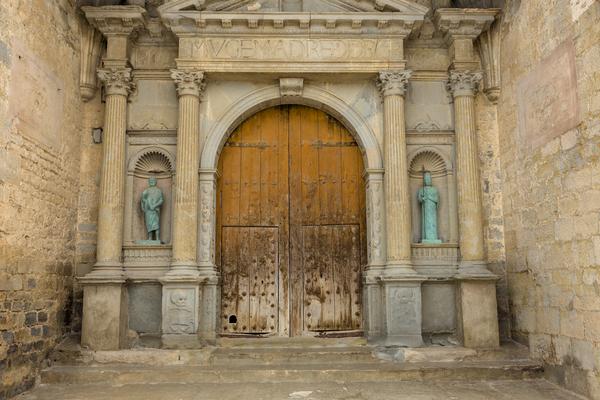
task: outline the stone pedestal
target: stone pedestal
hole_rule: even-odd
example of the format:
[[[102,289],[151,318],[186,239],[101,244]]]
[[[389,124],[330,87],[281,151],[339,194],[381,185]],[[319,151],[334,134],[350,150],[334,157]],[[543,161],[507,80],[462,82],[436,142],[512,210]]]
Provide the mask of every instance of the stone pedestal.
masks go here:
[[[162,295],[162,343],[164,348],[196,348],[202,344],[198,336],[199,316],[199,304],[201,297],[200,288],[201,282],[198,278],[172,277],[160,279],[163,286]]]
[[[113,282],[107,281],[84,281],[83,319],[81,345],[94,350],[116,350],[125,347],[127,336],[128,309],[127,304],[127,291],[121,280]]]
[[[421,285],[424,279],[403,277],[401,278],[382,278],[381,280],[384,305],[385,309],[384,329],[385,335],[378,343],[382,345],[391,346],[418,347],[423,345],[422,334],[422,316]]]
[[[463,340],[463,345],[468,348],[497,348],[499,345],[499,331],[497,313],[496,288],[496,284],[495,280],[464,280],[459,282],[457,301],[458,303],[459,333]]]

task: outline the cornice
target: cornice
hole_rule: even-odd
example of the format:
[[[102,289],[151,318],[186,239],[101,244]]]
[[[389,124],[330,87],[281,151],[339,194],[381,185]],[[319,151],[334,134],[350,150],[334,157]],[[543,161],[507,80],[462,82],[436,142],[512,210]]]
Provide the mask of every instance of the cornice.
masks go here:
[[[102,32],[105,36],[110,35],[128,35],[135,30],[144,26],[146,10],[142,7],[138,6],[109,6],[97,7],[85,6],[81,8],[90,24]]]
[[[489,29],[496,17],[500,13],[501,9],[458,9],[442,8],[436,10],[433,17],[433,21],[437,29],[443,33],[446,41],[451,43],[454,39],[461,38],[468,38],[474,40],[483,32]]]
[[[390,35],[406,37],[420,28],[425,15],[388,12],[354,13],[322,13],[280,12],[250,13],[228,12],[177,11],[160,13],[163,23],[176,34],[180,36],[203,34],[204,35],[301,35],[313,34],[332,35],[346,34],[363,35],[367,34]]]

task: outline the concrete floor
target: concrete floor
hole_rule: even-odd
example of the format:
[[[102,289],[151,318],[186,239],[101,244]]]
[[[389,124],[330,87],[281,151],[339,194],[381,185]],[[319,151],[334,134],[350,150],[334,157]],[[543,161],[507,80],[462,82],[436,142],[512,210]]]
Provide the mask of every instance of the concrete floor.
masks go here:
[[[534,380],[479,382],[438,382],[352,383],[346,384],[341,382],[320,384],[300,383],[257,384],[176,384],[107,386],[103,385],[40,385],[30,392],[19,396],[14,400],[165,400],[293,400],[471,400],[581,400],[582,398],[564,390],[544,380]]]

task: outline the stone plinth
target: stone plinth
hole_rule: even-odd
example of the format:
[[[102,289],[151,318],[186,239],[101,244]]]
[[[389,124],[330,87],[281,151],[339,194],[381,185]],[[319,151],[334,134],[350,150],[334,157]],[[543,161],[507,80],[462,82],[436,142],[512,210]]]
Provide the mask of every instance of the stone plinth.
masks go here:
[[[81,343],[83,347],[87,347],[93,350],[116,350],[124,347],[126,343],[127,327],[128,316],[127,309],[127,292],[121,281],[89,282],[84,282],[83,320]]]
[[[197,335],[199,323],[199,304],[201,296],[200,291],[200,280],[196,278],[174,277],[169,277],[160,280],[163,286],[162,293],[162,337],[163,347],[168,348],[193,348],[201,345],[198,335]]]
[[[499,347],[499,337],[497,313],[496,286],[495,281],[487,280],[469,280],[460,282],[457,298],[459,314],[459,321],[458,328],[463,340],[463,345],[468,348],[495,348]]]
[[[376,343],[388,346],[418,347],[423,345],[422,334],[422,313],[421,286],[423,279],[415,278],[411,279],[405,277],[401,278],[381,278],[382,287],[383,301],[385,309],[384,326],[384,336]]]

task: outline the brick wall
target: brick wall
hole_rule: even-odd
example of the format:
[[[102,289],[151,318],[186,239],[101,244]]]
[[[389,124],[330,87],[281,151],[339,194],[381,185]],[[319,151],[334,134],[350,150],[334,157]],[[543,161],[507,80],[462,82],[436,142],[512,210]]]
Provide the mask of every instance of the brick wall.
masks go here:
[[[12,0],[0,2],[0,398],[6,398],[31,386],[37,370],[50,350],[64,334],[70,318],[78,192],[81,125],[79,91],[79,19],[72,0]]]

